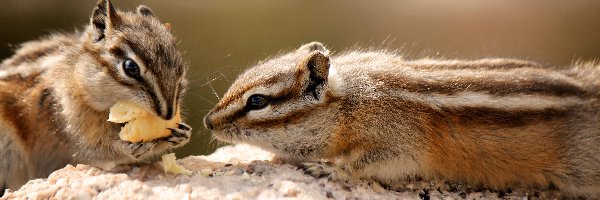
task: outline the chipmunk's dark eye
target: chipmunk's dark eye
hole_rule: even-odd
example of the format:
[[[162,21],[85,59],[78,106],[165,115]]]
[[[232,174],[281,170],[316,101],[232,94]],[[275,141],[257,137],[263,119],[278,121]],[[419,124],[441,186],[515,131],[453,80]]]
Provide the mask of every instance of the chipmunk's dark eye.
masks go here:
[[[130,59],[128,59],[123,62],[123,69],[126,74],[131,77],[139,77],[140,75],[140,70],[136,62]]]
[[[269,104],[269,102],[266,96],[255,94],[256,95],[251,95],[247,100],[246,104],[246,108],[249,110],[256,110],[261,109],[265,107]]]

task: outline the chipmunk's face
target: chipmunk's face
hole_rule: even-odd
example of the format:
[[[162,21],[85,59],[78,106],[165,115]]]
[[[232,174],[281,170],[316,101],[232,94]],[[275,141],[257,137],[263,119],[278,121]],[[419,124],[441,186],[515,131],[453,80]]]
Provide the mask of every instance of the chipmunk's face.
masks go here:
[[[305,45],[296,51],[262,63],[248,70],[237,79],[217,105],[204,119],[205,126],[213,131],[214,136],[220,140],[237,143],[238,142],[252,144],[274,152],[285,157],[301,157],[309,158],[323,147],[323,141],[327,141],[328,130],[323,130],[324,123],[332,123],[326,116],[327,105],[331,102],[332,98],[328,90],[329,61],[328,52],[322,44],[316,42]]]
[[[136,13],[116,11],[109,2],[101,0],[93,13],[90,26],[86,33],[83,51],[89,53],[83,58],[90,59],[96,66],[82,67],[83,72],[77,72],[86,76],[80,80],[89,87],[82,87],[88,89],[84,93],[89,97],[88,102],[94,108],[101,111],[106,111],[118,101],[129,101],[144,107],[148,110],[165,119],[171,119],[175,114],[187,84],[185,77],[187,68],[180,53],[176,47],[176,41],[170,32],[170,24],[161,24],[148,7],[139,6]],[[86,64],[85,61],[78,64]]]

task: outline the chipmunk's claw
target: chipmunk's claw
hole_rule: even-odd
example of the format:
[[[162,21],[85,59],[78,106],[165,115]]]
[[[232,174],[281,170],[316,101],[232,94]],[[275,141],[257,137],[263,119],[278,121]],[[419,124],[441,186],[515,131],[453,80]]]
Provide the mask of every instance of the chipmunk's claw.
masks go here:
[[[152,149],[153,149],[156,144],[156,142],[155,141],[145,142],[134,142],[122,141],[125,142],[125,152],[129,154],[135,158],[138,158],[144,154]]]
[[[178,127],[176,128],[168,128],[172,133],[172,135],[164,138],[164,140],[171,143],[175,146],[179,145],[188,141],[190,141],[189,140],[191,136],[191,132],[192,128],[188,125],[183,123],[178,123]]]
[[[177,123],[179,129],[186,131],[191,131],[192,129],[190,126],[184,123]]]
[[[353,179],[345,168],[332,164],[333,163],[319,161],[319,162],[302,163],[299,168],[303,170],[305,174],[307,174],[317,178],[328,178],[329,181],[344,183],[350,183],[354,181]]]
[[[336,172],[335,166],[333,166],[330,164],[324,162],[318,161],[320,162],[312,163],[313,162],[307,163],[302,163],[299,168],[306,174],[310,175],[317,178],[322,178],[326,177],[331,178]]]

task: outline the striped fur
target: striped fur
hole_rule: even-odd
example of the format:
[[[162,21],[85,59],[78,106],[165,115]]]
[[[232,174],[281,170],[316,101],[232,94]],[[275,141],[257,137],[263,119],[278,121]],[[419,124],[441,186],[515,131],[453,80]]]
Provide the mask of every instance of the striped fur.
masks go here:
[[[57,34],[35,41],[24,43],[13,56],[3,61],[0,67],[0,158],[0,184],[12,189],[17,189],[29,179],[48,176],[51,172],[68,164],[84,163],[106,168],[119,164],[143,161],[186,143],[189,139],[189,127],[187,136],[174,141],[163,139],[141,143],[130,143],[119,139],[118,134],[121,125],[107,122],[109,108],[119,101],[133,102],[166,119],[172,118],[176,109],[181,103],[186,86],[185,74],[187,67],[176,47],[176,40],[165,26],[144,6],[138,7],[138,12],[124,12],[114,9],[108,0],[100,0],[94,10],[90,24],[83,31],[69,34]],[[133,78],[126,75],[121,66],[125,59],[132,59],[139,65],[141,73],[139,77]]]
[[[240,75],[217,105],[205,118],[205,125],[212,130],[215,137],[228,142],[252,144],[274,152],[284,160],[305,162],[321,159],[334,159],[339,171],[350,175],[350,179],[367,178],[382,181],[394,181],[410,176],[456,181],[498,189],[508,189],[555,186],[569,194],[580,195],[597,195],[600,191],[600,108],[598,100],[600,94],[600,65],[577,65],[567,70],[551,69],[532,62],[506,59],[487,59],[471,61],[451,60],[404,60],[401,56],[383,51],[374,52],[353,51],[330,57],[328,51],[319,43],[310,43],[293,52],[260,63]],[[246,100],[253,94],[267,95],[272,102],[261,110],[245,110]],[[318,95],[315,99],[306,91],[314,81],[308,73],[326,74],[327,78],[317,90]],[[317,53],[327,57],[318,69],[328,69],[326,73],[313,70],[307,64]]]

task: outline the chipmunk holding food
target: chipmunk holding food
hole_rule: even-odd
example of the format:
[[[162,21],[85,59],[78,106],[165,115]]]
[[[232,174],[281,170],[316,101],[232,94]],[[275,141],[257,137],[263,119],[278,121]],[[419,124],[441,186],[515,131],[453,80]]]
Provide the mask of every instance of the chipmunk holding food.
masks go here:
[[[190,138],[191,128],[182,122],[167,130],[171,135],[152,140],[131,142],[119,138],[119,131],[126,123],[115,123],[107,121],[111,107],[119,102],[131,102],[152,115],[168,121],[179,116],[179,109],[186,86],[186,75],[187,67],[176,47],[176,40],[170,32],[170,25],[160,23],[148,7],[140,5],[135,12],[123,12],[115,9],[109,0],[99,0],[92,14],[91,22],[83,31],[65,34],[55,34],[40,40],[24,43],[13,56],[3,61],[0,67],[0,186],[16,190],[29,179],[47,176],[53,171],[68,164],[82,163],[110,169],[114,165],[145,161],[188,142]]]
[[[315,175],[330,173],[336,180],[352,180],[365,179],[384,181],[396,180],[411,176],[460,182],[502,190],[518,187],[548,188],[552,186],[571,194],[599,194],[600,188],[600,66],[592,63],[579,64],[563,70],[546,68],[536,63],[507,59],[487,59],[471,61],[422,59],[418,60],[405,60],[399,55],[384,51],[351,51],[332,57],[322,43],[312,42],[291,52],[260,63],[241,74],[214,108],[205,116],[204,123],[217,139],[234,143],[245,143],[257,146],[272,152],[280,159],[293,163],[312,162],[322,159],[333,160],[334,168],[307,163],[308,170]]]

